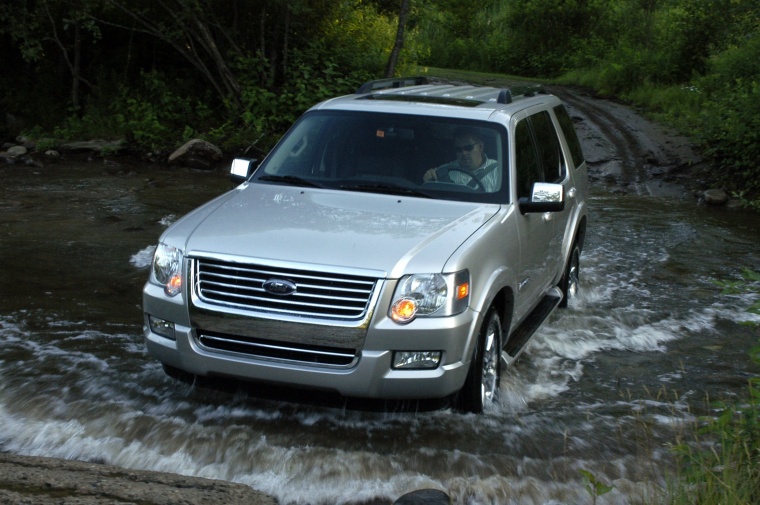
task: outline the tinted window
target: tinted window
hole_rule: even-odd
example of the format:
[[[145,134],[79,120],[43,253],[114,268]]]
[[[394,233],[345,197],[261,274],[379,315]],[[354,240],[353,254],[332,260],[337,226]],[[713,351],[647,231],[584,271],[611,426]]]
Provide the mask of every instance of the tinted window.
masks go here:
[[[560,182],[564,177],[564,158],[561,151],[560,143],[549,113],[544,111],[531,116],[531,120],[535,135],[542,167],[543,167],[544,182]]]
[[[517,189],[518,197],[529,197],[534,183],[542,180],[539,159],[532,136],[528,120],[522,120],[517,124],[515,132],[516,167],[518,188]]]
[[[291,129],[258,169],[253,181],[269,184],[296,184],[351,191],[388,193],[444,199],[493,203],[509,202],[508,182],[506,128],[495,123],[445,118],[396,114],[360,112],[313,111],[303,116]],[[424,177],[432,168],[436,177]]]
[[[571,152],[571,156],[575,167],[579,167],[584,161],[584,157],[580,143],[572,121],[564,106],[560,105],[554,108],[554,110]]]

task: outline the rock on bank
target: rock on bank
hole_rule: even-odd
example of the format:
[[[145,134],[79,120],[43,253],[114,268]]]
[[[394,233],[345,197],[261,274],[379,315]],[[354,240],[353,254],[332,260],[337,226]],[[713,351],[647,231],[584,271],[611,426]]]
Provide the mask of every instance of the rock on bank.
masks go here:
[[[244,485],[221,481],[156,472],[132,470],[106,465],[40,457],[28,457],[0,453],[0,505],[98,505],[113,504],[170,505],[244,504],[249,505],[277,505],[277,500]]]

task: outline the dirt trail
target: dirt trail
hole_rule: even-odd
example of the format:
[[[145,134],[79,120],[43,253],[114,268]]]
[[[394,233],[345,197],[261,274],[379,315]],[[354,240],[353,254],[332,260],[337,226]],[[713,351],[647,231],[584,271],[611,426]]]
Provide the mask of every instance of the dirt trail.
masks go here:
[[[702,158],[696,153],[690,140],[673,130],[653,122],[629,108],[611,101],[595,98],[580,90],[562,87],[549,87],[549,91],[562,99],[567,104],[582,142],[589,169],[589,176],[592,182],[607,184],[612,191],[670,197],[693,198],[696,192],[704,189],[698,173],[705,167]]]

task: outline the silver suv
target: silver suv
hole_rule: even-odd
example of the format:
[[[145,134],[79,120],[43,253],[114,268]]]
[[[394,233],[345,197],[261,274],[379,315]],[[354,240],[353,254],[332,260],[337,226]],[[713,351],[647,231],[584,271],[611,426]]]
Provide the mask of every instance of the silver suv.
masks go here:
[[[517,95],[506,89],[428,83],[424,78],[372,81],[352,95],[324,101],[305,113],[261,163],[236,158],[231,173],[240,185],[181,218],[162,234],[143,295],[144,329],[148,350],[172,377],[218,376],[336,392],[347,397],[389,399],[451,398],[462,411],[481,412],[498,394],[501,370],[515,361],[541,323],[577,289],[579,258],[586,234],[587,167],[570,117],[559,99],[538,90]]]

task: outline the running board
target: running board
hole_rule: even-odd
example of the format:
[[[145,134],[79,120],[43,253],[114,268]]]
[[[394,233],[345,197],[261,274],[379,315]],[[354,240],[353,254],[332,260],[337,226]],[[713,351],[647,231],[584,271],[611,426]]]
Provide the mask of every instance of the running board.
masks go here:
[[[525,346],[544,321],[550,316],[560,303],[563,297],[561,290],[557,286],[548,291],[542,300],[535,308],[515,330],[503,350],[502,355],[502,359],[507,365],[511,365],[517,358]]]

